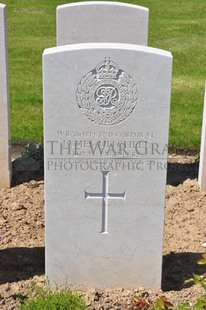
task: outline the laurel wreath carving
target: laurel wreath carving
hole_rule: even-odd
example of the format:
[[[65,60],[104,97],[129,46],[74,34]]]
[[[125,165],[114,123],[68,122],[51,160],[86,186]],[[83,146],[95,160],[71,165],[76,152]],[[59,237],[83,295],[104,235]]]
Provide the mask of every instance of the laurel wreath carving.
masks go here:
[[[99,81],[93,71],[91,71],[84,76],[80,82],[77,87],[76,96],[77,103],[83,114],[91,121],[97,124],[102,125],[114,125],[120,123],[125,120],[131,115],[135,108],[138,102],[138,92],[137,85],[133,81],[133,80],[127,73],[122,71],[117,81],[120,87],[119,86],[120,97],[124,98],[123,102],[113,109],[97,108],[97,106],[92,105],[90,99],[90,88],[94,85]]]

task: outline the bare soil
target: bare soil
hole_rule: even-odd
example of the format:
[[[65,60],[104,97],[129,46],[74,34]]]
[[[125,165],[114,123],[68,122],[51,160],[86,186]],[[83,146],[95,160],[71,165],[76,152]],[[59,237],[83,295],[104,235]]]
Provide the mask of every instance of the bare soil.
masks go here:
[[[109,289],[100,291],[92,289],[79,293],[85,300],[90,309],[130,309],[134,295],[153,300],[162,295],[166,296],[176,305],[181,302],[186,301],[193,303],[203,292],[201,288],[197,286],[184,287],[183,282],[195,273],[200,274],[206,272],[206,267],[197,265],[196,260],[206,251],[202,245],[206,240],[205,220],[206,216],[206,193],[200,191],[197,181],[198,165],[193,157],[171,154],[169,158],[166,200],[164,247],[162,286],[162,290],[158,291],[146,290],[142,288],[127,290],[120,288],[113,290]],[[44,191],[43,170],[30,172],[24,171],[16,171],[14,162],[12,189],[0,189],[0,288],[0,309],[4,310],[17,309],[19,304],[28,296],[35,294],[37,285],[45,286],[44,265]],[[15,148],[14,159],[21,153]]]

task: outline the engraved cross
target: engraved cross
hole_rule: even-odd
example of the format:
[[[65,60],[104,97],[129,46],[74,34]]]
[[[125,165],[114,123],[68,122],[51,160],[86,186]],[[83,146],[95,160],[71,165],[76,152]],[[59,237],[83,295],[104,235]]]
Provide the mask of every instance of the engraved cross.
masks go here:
[[[108,205],[109,199],[125,199],[125,192],[121,193],[110,193],[108,192],[109,184],[109,175],[110,171],[101,171],[102,173],[103,179],[102,188],[102,192],[98,193],[87,193],[85,190],[85,199],[102,199],[102,228],[101,233],[104,234],[108,234]]]

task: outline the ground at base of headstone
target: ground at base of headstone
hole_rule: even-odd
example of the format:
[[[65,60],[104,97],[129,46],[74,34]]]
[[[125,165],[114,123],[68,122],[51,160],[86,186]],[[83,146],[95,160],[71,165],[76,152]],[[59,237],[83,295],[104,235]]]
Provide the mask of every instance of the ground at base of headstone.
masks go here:
[[[203,246],[206,241],[205,219],[206,215],[206,193],[200,192],[197,180],[198,167],[194,157],[177,155],[169,155],[169,163],[166,198],[166,207],[164,247],[162,291],[147,290],[143,288],[128,290],[120,288],[100,290],[90,289],[79,293],[85,300],[88,308],[105,310],[110,309],[130,309],[134,296],[153,300],[163,295],[169,298],[174,305],[187,301],[193,303],[203,292],[199,286],[184,287],[183,282],[192,276],[193,272],[197,274],[206,273],[205,266],[199,266],[196,262],[206,250]],[[26,297],[36,292],[36,285],[45,286],[44,267],[44,200],[43,193],[44,185],[42,172],[31,174],[13,171],[14,176],[12,189],[0,189],[0,255],[0,310],[18,309],[18,304]]]

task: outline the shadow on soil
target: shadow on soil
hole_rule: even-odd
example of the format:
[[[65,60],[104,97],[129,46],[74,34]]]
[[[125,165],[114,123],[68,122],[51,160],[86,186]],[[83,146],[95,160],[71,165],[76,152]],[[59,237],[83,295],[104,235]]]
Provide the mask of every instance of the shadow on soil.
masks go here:
[[[27,170],[20,170],[20,169],[16,167],[16,162],[15,160],[12,164],[12,187],[14,187],[20,184],[21,184],[32,181],[33,180],[37,181],[41,181],[44,180],[44,172],[43,168]]]
[[[200,253],[175,253],[171,252],[170,254],[164,256],[163,259],[162,282],[162,290],[165,291],[169,291],[173,290],[178,291],[186,287],[188,287],[192,285],[193,284],[185,286],[184,285],[184,281],[192,277],[194,272],[194,274],[198,274],[200,275],[206,273],[206,265],[198,265],[197,262],[198,259],[202,257]]]
[[[198,162],[195,162],[191,163],[168,163],[167,174],[167,183],[168,185],[177,186],[182,183],[189,178],[189,179],[193,179],[198,178],[198,174],[199,164]]]
[[[36,275],[44,275],[45,271],[45,248],[43,247],[25,248],[9,248],[0,250],[0,285],[7,283],[15,282],[28,279]]]
[[[45,247],[36,247],[34,248],[11,248],[0,250],[0,285],[3,284],[25,280],[33,277],[36,275],[45,275]],[[192,277],[193,273],[198,274],[202,274],[206,272],[206,266],[202,266],[197,264],[197,260],[201,257],[200,253],[177,253],[171,253],[163,257],[162,284],[162,291],[168,291],[173,290],[177,291],[181,290],[184,286],[183,284],[185,280]]]

